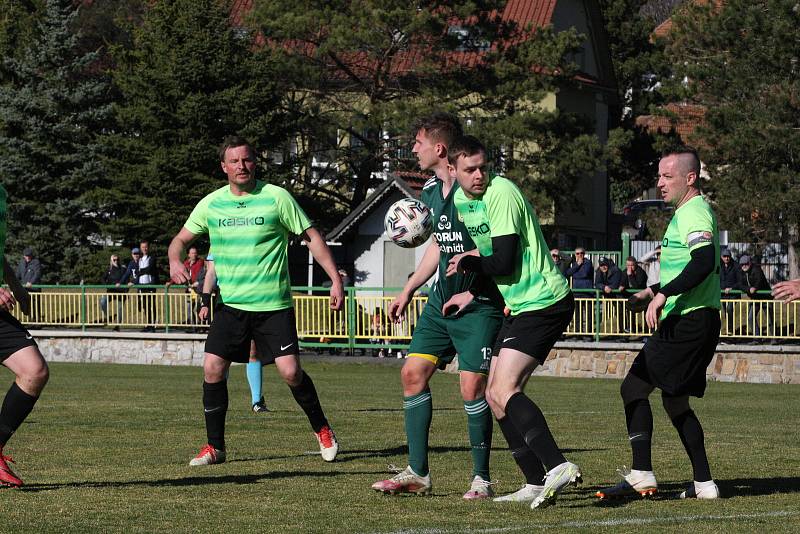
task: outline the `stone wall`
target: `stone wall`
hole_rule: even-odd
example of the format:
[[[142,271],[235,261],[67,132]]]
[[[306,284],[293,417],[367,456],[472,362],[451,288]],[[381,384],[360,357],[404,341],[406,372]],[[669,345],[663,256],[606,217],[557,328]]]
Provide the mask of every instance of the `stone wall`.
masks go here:
[[[179,365],[202,365],[205,335],[193,334],[137,334],[67,331],[38,331],[33,333],[47,361]],[[728,382],[774,383],[800,384],[800,346],[772,346],[731,345],[721,344],[707,371],[708,380]],[[642,344],[597,343],[579,343],[561,342],[554,348],[544,366],[537,369],[534,374],[547,376],[623,379]],[[447,370],[456,371],[457,367],[451,366]]]
[[[800,347],[767,346],[763,347],[750,346],[720,345],[706,373],[709,380],[725,382],[780,383],[800,384]],[[624,378],[631,364],[638,353],[639,347],[604,347],[577,347],[559,346],[553,350],[544,365],[536,369],[535,374],[546,376],[579,377]]]

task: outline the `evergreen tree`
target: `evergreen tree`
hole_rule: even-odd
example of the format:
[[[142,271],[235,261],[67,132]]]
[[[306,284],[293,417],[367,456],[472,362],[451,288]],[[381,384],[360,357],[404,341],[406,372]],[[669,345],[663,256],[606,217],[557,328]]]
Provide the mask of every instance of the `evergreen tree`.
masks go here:
[[[540,106],[545,97],[572,83],[577,66],[571,62],[583,39],[573,31],[555,33],[551,28],[522,28],[502,18],[503,0],[406,2],[401,0],[295,1],[262,0],[255,2],[251,19],[266,41],[266,50],[279,59],[284,73],[280,77],[286,96],[284,106],[294,112],[296,132],[281,158],[286,177],[295,176],[294,188],[328,209],[330,227],[338,215],[357,206],[390,170],[416,170],[416,162],[409,149],[411,121],[435,108],[455,112],[488,144],[499,169],[522,186],[540,211],[550,215],[555,204],[574,205],[577,179],[592,174],[603,165],[603,149],[585,118]]]
[[[30,43],[35,34],[35,21],[37,16],[43,9],[44,0],[0,0],[0,58],[19,57]],[[0,83],[6,81],[9,77],[3,64],[0,64]]]
[[[111,50],[115,66],[113,81],[122,98],[115,107],[115,126],[105,140],[115,155],[111,171],[96,198],[101,210],[110,216],[102,232],[117,242],[132,245],[145,238],[156,244],[156,253],[163,256],[170,239],[181,227],[192,209],[204,195],[225,184],[216,150],[226,135],[239,134],[246,136],[259,148],[273,144],[272,137],[280,135],[282,122],[273,88],[273,75],[268,61],[256,61],[251,36],[232,27],[230,21],[230,3],[217,0],[161,0],[149,4],[140,22],[128,30],[132,36],[131,47],[118,45]]]
[[[76,283],[83,279],[86,259],[98,245],[98,214],[90,199],[91,193],[105,174],[103,152],[97,136],[109,116],[110,108],[106,101],[107,83],[90,70],[97,54],[78,52],[77,47],[78,37],[69,28],[76,14],[72,1],[47,0],[32,42],[16,57],[5,58],[5,67],[9,77],[8,83],[0,86],[0,179],[9,194],[7,254],[20,254],[24,246],[32,246],[45,265],[43,283]]]
[[[704,186],[713,197],[722,227],[733,231],[732,239],[759,243],[797,241],[797,224],[800,219],[800,53],[800,9],[796,0],[728,0],[703,4],[688,3],[674,18],[668,53],[676,70],[675,83],[670,87],[676,99],[684,99],[706,107],[706,120],[699,132],[703,158],[711,178]]]
[[[655,6],[647,0],[600,0],[599,4],[604,20],[618,86],[618,101],[621,105],[612,111],[609,126],[614,129],[610,134],[611,160],[608,167],[612,200],[618,209],[627,202],[641,195],[642,191],[652,186],[659,157],[660,137],[637,125],[635,120],[638,116],[653,113],[657,105],[663,103],[663,95],[658,89],[658,84],[670,76],[670,67],[665,61],[662,42],[651,39],[656,23],[651,16],[645,15],[648,7],[652,10]]]

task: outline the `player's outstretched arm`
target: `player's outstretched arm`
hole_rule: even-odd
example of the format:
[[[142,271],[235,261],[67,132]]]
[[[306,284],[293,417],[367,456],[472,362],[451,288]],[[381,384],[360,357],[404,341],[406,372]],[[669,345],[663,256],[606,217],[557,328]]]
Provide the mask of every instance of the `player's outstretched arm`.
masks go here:
[[[800,279],[795,279],[795,280],[779,282],[772,288],[772,294],[774,298],[782,301],[789,302],[800,299]]]
[[[343,284],[331,252],[321,233],[315,227],[310,227],[304,231],[302,237],[307,245],[309,250],[314,258],[327,274],[332,283],[330,290],[330,309],[337,310],[341,309],[344,302],[344,293]]]
[[[407,281],[401,293],[395,297],[389,305],[387,312],[390,320],[397,323],[403,320],[407,308],[415,291],[432,277],[438,268],[440,253],[439,245],[433,238],[424,252],[423,256],[412,275]]]
[[[197,236],[191,232],[187,228],[182,227],[178,234],[172,240],[168,248],[168,254],[170,269],[170,278],[177,284],[185,284],[189,283],[191,279],[191,275],[184,265],[181,256],[186,248]]]

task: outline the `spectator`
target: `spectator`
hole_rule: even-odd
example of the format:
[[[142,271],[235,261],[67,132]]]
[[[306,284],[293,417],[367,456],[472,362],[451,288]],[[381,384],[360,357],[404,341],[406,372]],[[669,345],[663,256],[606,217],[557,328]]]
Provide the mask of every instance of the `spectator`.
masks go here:
[[[585,248],[577,247],[571,262],[564,275],[570,281],[573,290],[580,289],[592,289],[593,285],[594,269],[592,263],[586,256]],[[591,334],[593,331],[593,317],[592,306],[584,300],[577,300],[576,303],[577,314],[579,318],[579,332]],[[587,292],[578,292],[575,296],[579,299],[583,299],[592,298],[592,295]]]
[[[205,266],[205,261],[199,257],[197,247],[191,245],[187,252],[187,258],[184,262],[184,266],[189,274],[190,278],[186,291],[190,297],[187,302],[187,323],[193,325],[198,324],[197,316],[195,312],[200,293],[202,293],[202,284],[203,280],[200,275]]]
[[[126,284],[129,286],[136,284],[138,279],[139,265],[139,260],[141,256],[141,250],[137,247],[131,248],[131,259],[128,264],[121,280],[120,279],[120,284]]]
[[[27,288],[31,288],[32,285],[38,284],[41,282],[42,270],[40,261],[35,257],[33,249],[30,247],[26,247],[23,251],[23,256],[18,265],[16,275],[20,282]]]
[[[555,265],[561,274],[565,274],[570,265],[568,261],[560,255],[560,252],[558,248],[554,248],[550,250],[551,259],[552,258]]]
[[[136,283],[139,285],[154,285],[159,283],[157,265],[154,257],[149,254],[149,241],[142,241],[140,244],[141,255],[138,263],[138,279]],[[139,288],[139,309],[145,311],[146,319],[146,325],[142,332],[155,332],[155,299],[156,287]]]
[[[721,253],[720,276],[720,284],[721,296],[723,300],[731,300],[736,296],[729,293],[739,287],[737,279],[737,268],[728,249],[724,249]],[[732,302],[722,303],[722,310],[726,318],[727,332],[730,336],[734,331],[734,305]]]
[[[387,334],[390,327],[388,319],[385,314],[382,307],[375,307],[375,310],[372,316],[371,329],[371,334],[370,343],[378,345],[389,345],[389,339],[384,337]],[[376,356],[382,358],[386,356],[386,351],[383,347],[378,350],[373,349],[372,352],[373,357]]]
[[[737,272],[737,287],[743,292],[752,300],[762,300],[769,299],[771,295],[765,294],[758,294],[758,291],[766,291],[770,290],[770,286],[760,266],[753,264],[749,255],[745,254],[739,257],[739,269]],[[761,334],[759,315],[762,305],[759,303],[748,303],[747,328],[747,332],[760,336]],[[773,313],[772,306],[767,305],[768,327],[768,333],[772,332],[773,328]]]
[[[644,289],[647,285],[647,274],[638,264],[633,256],[629,256],[626,260],[626,268],[621,274],[621,280],[619,288],[622,292],[623,290]]]
[[[603,297],[613,297],[612,293],[620,287],[622,279],[622,274],[609,258],[605,257],[601,257],[598,264],[598,267],[595,273],[595,283],[594,287],[602,292]]]
[[[21,284],[27,289],[29,293],[37,293],[41,292],[41,288],[32,288],[32,285],[41,283],[42,269],[40,261],[35,256],[33,249],[27,246],[23,251],[23,257],[18,264],[17,268],[16,275]],[[31,314],[30,318],[31,322],[40,322],[39,311],[40,306],[35,305],[35,300],[31,297]]]
[[[617,291],[621,283],[621,273],[618,267],[607,257],[601,257],[598,263],[598,267],[595,273],[595,283],[594,287],[601,292],[602,297],[605,299],[614,297],[613,291]],[[622,314],[618,314],[618,327],[620,331],[623,329],[621,318]],[[604,305],[600,305],[599,310],[601,325]]]
[[[120,287],[126,271],[120,264],[119,257],[117,254],[112,254],[110,258],[110,263],[101,280],[102,284],[109,286],[115,286],[106,288],[105,294],[100,299],[100,306],[104,315],[106,322],[110,322],[108,311],[108,304],[109,300],[116,306],[116,322],[121,324],[123,316],[122,310],[123,306],[122,299],[118,294],[128,291]],[[115,325],[113,331],[119,331],[119,325]]]
[[[661,245],[658,245],[655,249],[647,253],[641,257],[640,262],[647,275],[646,287],[649,287],[660,283],[660,265]]]
[[[644,289],[647,285],[647,275],[643,269],[637,264],[636,260],[633,256],[629,256],[626,260],[626,265],[625,269],[621,274],[621,279],[619,287],[619,291],[637,290]],[[628,313],[621,309],[620,316],[620,327],[623,332],[630,333],[630,326],[625,324],[628,318]],[[635,318],[631,316],[632,321]],[[634,293],[638,291],[631,291]]]

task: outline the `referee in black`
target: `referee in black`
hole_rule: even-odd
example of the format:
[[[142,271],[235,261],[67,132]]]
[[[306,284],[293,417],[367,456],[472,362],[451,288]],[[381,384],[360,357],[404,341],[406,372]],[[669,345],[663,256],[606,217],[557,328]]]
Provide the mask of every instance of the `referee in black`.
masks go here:
[[[714,499],[719,497],[719,490],[712,478],[706,453],[702,426],[689,404],[689,396],[703,397],[706,386],[706,370],[715,352],[720,330],[719,249],[719,235],[716,216],[699,191],[700,161],[695,150],[689,147],[679,147],[665,153],[659,163],[657,186],[665,200],[676,208],[662,241],[660,286],[654,285],[636,294],[633,301],[650,301],[646,313],[647,325],[656,329],[634,361],[621,387],[632,458],[632,470],[621,472],[623,480],[615,486],[598,491],[597,496],[601,499],[639,495],[653,495],[657,490],[657,483],[651,463],[651,438],[653,430],[653,417],[648,397],[655,388],[661,389],[663,406],[678,433],[691,462],[694,480],[679,497],[684,498]]]

